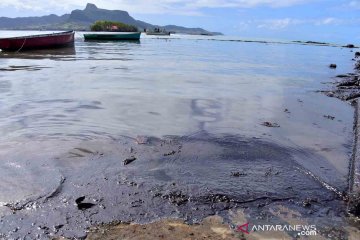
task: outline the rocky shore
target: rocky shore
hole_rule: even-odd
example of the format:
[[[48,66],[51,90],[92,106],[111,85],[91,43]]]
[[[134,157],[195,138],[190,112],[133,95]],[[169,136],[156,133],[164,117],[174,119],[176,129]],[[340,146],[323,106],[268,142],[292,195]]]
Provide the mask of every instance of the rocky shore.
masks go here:
[[[360,216],[360,145],[359,147],[360,141],[359,131],[360,129],[360,118],[359,114],[360,108],[360,104],[359,100],[360,96],[360,51],[355,51],[353,60],[354,62],[354,72],[340,75],[336,76],[337,81],[335,82],[333,87],[331,90],[323,91],[327,96],[331,97],[335,97],[348,102],[353,105],[355,109],[354,126],[354,137],[355,135],[353,154],[350,165],[349,184],[349,211],[353,214],[358,217]],[[352,48],[355,46],[351,45],[350,47]],[[334,66],[332,63],[330,67]]]

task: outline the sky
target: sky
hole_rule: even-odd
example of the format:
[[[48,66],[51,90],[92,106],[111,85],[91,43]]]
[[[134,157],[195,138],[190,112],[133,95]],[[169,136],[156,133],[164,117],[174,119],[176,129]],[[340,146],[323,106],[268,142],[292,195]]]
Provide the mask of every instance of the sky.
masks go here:
[[[189,27],[201,27],[207,30],[221,32],[227,35],[250,39],[258,39],[320,41],[335,43],[360,43],[360,0],[86,0],[11,0],[0,0],[0,16],[11,17],[40,16],[54,13],[58,15],[69,13],[75,9],[84,9],[88,2],[95,4],[100,8],[123,10],[128,11],[134,18],[154,24],[163,25],[172,24]]]

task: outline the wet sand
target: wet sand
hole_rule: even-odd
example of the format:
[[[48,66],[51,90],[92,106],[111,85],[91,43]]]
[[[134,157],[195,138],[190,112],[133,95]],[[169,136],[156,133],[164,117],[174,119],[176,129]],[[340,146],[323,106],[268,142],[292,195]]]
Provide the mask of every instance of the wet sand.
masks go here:
[[[331,218],[331,225],[336,223],[344,227],[346,215],[346,187],[341,184],[331,187],[303,166],[299,159],[313,159],[323,168],[336,173],[336,169],[318,154],[290,148],[261,140],[232,135],[212,135],[204,131],[191,136],[183,137],[170,136],[162,139],[152,137],[122,138],[105,142],[84,142],[62,154],[55,156],[52,163],[44,161],[37,170],[41,174],[55,168],[58,172],[51,172],[53,181],[42,182],[38,187],[39,193],[21,201],[12,200],[3,204],[3,216],[0,221],[2,238],[14,238],[26,236],[32,239],[53,236],[61,236],[67,238],[85,238],[90,227],[112,222],[145,223],[164,218],[182,219],[189,223],[199,223],[208,216],[217,215],[223,217],[226,224],[234,224],[229,217],[229,210],[245,209],[254,221],[271,221],[275,223],[280,219],[271,216],[269,210],[278,205],[284,206],[315,222],[320,227],[328,227]],[[24,148],[17,157],[28,153],[28,149]]]

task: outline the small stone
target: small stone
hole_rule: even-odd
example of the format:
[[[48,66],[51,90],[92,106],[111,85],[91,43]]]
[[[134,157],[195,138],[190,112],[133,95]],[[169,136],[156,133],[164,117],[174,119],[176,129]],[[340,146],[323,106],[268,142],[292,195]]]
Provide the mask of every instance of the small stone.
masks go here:
[[[128,158],[123,161],[124,165],[127,165],[131,163],[137,159],[137,158],[133,156],[129,158]]]
[[[165,153],[164,156],[170,156],[175,154],[176,152],[174,150],[168,153]]]
[[[264,123],[260,124],[266,127],[271,127],[276,128],[280,127],[280,125],[276,123],[266,122],[262,122]]]
[[[246,176],[248,174],[244,173],[238,172],[233,172],[232,171],[231,176],[236,177]]]
[[[338,68],[337,67],[337,65],[335,64],[331,64],[330,63],[329,68],[334,69]]]
[[[323,117],[328,119],[333,120],[336,118],[330,115],[324,115]]]
[[[303,201],[303,207],[306,207],[307,208],[311,206],[311,201],[308,199],[307,199]]]

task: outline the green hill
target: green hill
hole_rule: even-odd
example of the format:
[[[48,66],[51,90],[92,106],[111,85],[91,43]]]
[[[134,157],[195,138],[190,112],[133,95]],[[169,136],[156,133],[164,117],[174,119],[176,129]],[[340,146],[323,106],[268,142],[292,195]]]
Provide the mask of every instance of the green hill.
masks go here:
[[[142,21],[137,20],[130,16],[128,12],[120,10],[111,10],[101,9],[89,2],[84,10],[75,10],[68,14],[60,16],[52,14],[47,16],[37,17],[30,17],[14,18],[0,17],[0,29],[5,30],[83,30],[87,31],[90,30],[90,26],[95,22],[100,20],[107,21],[113,21],[135,26],[139,28],[139,30],[148,29],[161,28],[167,31],[178,33],[210,35],[218,35],[221,33],[213,33],[200,28],[190,28],[175,26],[174,25],[162,26],[153,25]]]

